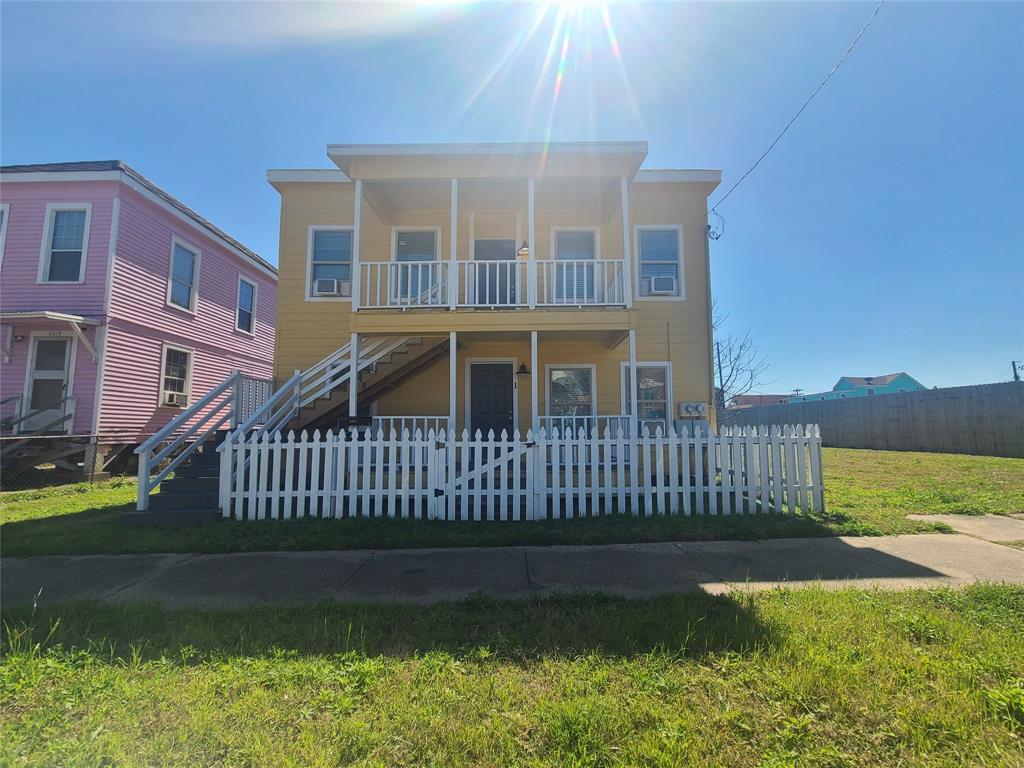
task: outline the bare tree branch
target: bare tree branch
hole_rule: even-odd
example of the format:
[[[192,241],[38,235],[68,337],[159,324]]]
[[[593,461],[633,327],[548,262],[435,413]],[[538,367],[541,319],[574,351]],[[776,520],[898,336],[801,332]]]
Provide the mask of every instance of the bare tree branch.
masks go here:
[[[748,330],[742,338],[726,333],[720,338],[716,338],[714,353],[715,383],[715,400],[717,408],[724,409],[726,404],[734,397],[747,393],[763,383],[762,377],[769,367],[766,357],[758,353],[752,337]],[[712,331],[718,331],[723,325],[728,316],[722,313],[716,301],[712,304]]]

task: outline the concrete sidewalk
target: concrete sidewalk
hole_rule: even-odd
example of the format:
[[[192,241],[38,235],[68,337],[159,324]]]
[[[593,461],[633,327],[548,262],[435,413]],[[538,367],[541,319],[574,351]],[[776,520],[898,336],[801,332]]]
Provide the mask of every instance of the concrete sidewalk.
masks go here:
[[[0,565],[3,606],[30,603],[38,593],[41,605],[82,598],[157,601],[169,606],[237,607],[261,604],[313,603],[324,600],[407,600],[423,602],[464,598],[478,592],[500,597],[526,597],[573,591],[604,592],[636,597],[701,588],[711,592],[819,584],[826,587],[873,586],[890,589],[962,585],[980,581],[1024,583],[1024,551],[961,535],[924,535],[621,545],[366,551],[277,552],[212,555],[179,554],[6,558]]]

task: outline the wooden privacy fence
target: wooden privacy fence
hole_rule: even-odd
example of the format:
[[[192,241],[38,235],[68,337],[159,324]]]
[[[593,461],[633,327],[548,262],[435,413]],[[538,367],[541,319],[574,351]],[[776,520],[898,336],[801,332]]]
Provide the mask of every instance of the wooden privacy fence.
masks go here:
[[[449,432],[360,430],[319,433],[262,433],[252,438],[233,431],[221,446],[220,505],[224,517],[240,520],[373,517],[457,520],[534,520],[591,517],[609,514],[652,515],[720,515],[823,510],[821,443],[817,425],[695,431],[695,435],[656,432],[634,439],[607,429],[600,435],[594,430],[564,435],[542,431],[500,436]]]

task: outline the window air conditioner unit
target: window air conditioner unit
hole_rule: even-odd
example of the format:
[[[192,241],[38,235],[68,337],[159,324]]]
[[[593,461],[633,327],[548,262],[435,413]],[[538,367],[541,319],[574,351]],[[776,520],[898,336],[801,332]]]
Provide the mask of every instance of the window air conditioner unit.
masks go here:
[[[186,393],[179,393],[169,392],[164,394],[164,405],[174,407],[186,407],[188,399]]]
[[[674,295],[676,292],[676,278],[673,276],[655,276],[648,279],[648,291],[649,295]]]
[[[682,418],[697,419],[705,419],[707,416],[707,404],[696,402],[689,402],[687,403],[679,403],[679,415]]]
[[[314,286],[314,296],[336,296],[345,295],[348,291],[351,282],[337,279],[322,278],[316,280]]]

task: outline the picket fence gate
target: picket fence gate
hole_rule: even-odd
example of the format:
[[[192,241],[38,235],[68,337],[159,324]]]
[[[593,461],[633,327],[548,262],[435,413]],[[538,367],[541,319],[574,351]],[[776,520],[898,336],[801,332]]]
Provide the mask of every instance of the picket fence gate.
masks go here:
[[[557,430],[495,435],[427,431],[372,433],[370,429],[320,433],[263,433],[253,438],[231,432],[221,446],[220,505],[223,517],[239,520],[374,517],[457,520],[535,520],[590,517],[609,514],[650,515],[721,515],[824,510],[820,438],[817,425],[696,430],[693,434],[657,431],[634,439],[607,428],[601,436],[594,430],[559,435]]]

